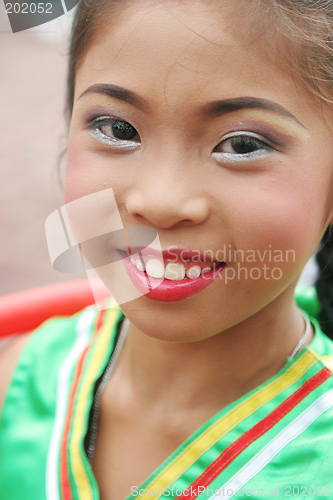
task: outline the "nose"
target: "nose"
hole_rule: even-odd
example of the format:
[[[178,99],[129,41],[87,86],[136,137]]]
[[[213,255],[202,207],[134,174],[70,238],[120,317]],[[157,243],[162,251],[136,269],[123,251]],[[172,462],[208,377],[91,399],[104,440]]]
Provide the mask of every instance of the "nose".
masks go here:
[[[165,229],[169,229],[180,224],[191,225],[195,225],[200,224],[206,220],[209,214],[209,208],[207,196],[201,190],[202,185],[199,178],[192,172],[184,171],[180,173],[176,166],[163,168],[160,164],[159,168],[152,169],[148,169],[144,172],[140,172],[140,178],[136,178],[132,188],[127,195],[126,204],[126,208],[129,214],[136,218],[141,218],[158,228]]]

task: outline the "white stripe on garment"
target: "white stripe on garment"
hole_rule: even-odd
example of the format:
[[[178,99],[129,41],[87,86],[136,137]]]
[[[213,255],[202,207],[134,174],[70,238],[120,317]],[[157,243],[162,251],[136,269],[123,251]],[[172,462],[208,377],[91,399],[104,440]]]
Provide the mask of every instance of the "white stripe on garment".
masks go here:
[[[60,500],[59,481],[59,469],[60,449],[66,417],[70,387],[70,382],[72,370],[75,363],[84,350],[90,340],[91,326],[96,314],[96,307],[91,307],[84,312],[77,325],[76,334],[76,340],[74,345],[61,366],[58,377],[56,403],[56,412],[47,459],[46,468],[46,478],[45,483],[47,500]]]
[[[224,489],[224,495],[227,490],[232,490],[232,494],[228,498],[232,497],[256,475],[288,444],[305,430],[324,412],[333,407],[333,389],[326,394],[323,395],[293,421],[272,440],[226,483],[220,489],[220,495],[213,494],[208,500],[214,500],[217,496],[219,500]]]

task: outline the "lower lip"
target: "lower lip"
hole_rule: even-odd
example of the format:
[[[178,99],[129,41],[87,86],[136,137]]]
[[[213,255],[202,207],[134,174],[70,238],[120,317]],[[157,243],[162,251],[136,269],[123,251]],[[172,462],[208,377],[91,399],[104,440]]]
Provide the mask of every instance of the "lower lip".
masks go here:
[[[161,280],[150,277],[144,272],[138,270],[132,263],[129,257],[124,257],[122,254],[122,261],[128,275],[136,288],[147,297],[153,300],[168,302],[173,302],[183,300],[192,296],[202,291],[212,284],[221,274],[227,265],[222,263],[215,269],[204,274],[194,279],[186,279],[178,281],[165,279]],[[149,292],[145,292],[149,286]]]

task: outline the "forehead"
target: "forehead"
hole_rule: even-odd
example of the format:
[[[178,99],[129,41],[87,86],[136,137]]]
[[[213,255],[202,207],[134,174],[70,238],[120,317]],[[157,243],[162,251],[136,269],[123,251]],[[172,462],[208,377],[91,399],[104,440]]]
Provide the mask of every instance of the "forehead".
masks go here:
[[[103,30],[98,38],[90,47],[77,72],[76,91],[76,98],[90,86],[97,83],[111,83],[134,91],[151,103],[170,107],[198,105],[216,99],[249,96],[271,99],[278,97],[279,102],[293,112],[293,107],[304,106],[304,94],[288,71],[273,63],[253,45],[247,45],[229,29],[227,11],[219,10],[211,4],[199,2],[180,4],[171,1],[167,6],[159,3],[148,5],[135,3],[125,10],[120,20],[115,25]],[[245,20],[240,15],[237,32],[239,33]]]

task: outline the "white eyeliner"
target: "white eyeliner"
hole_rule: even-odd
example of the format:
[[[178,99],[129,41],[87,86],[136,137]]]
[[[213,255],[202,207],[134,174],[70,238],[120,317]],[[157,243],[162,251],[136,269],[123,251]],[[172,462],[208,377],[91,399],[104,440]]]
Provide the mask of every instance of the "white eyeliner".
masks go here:
[[[103,134],[97,127],[95,128],[91,127],[91,135],[102,143],[113,146],[116,148],[120,148],[123,150],[131,150],[131,151],[135,150],[139,147],[141,143],[138,143],[134,141],[123,140],[119,139],[114,139]]]

